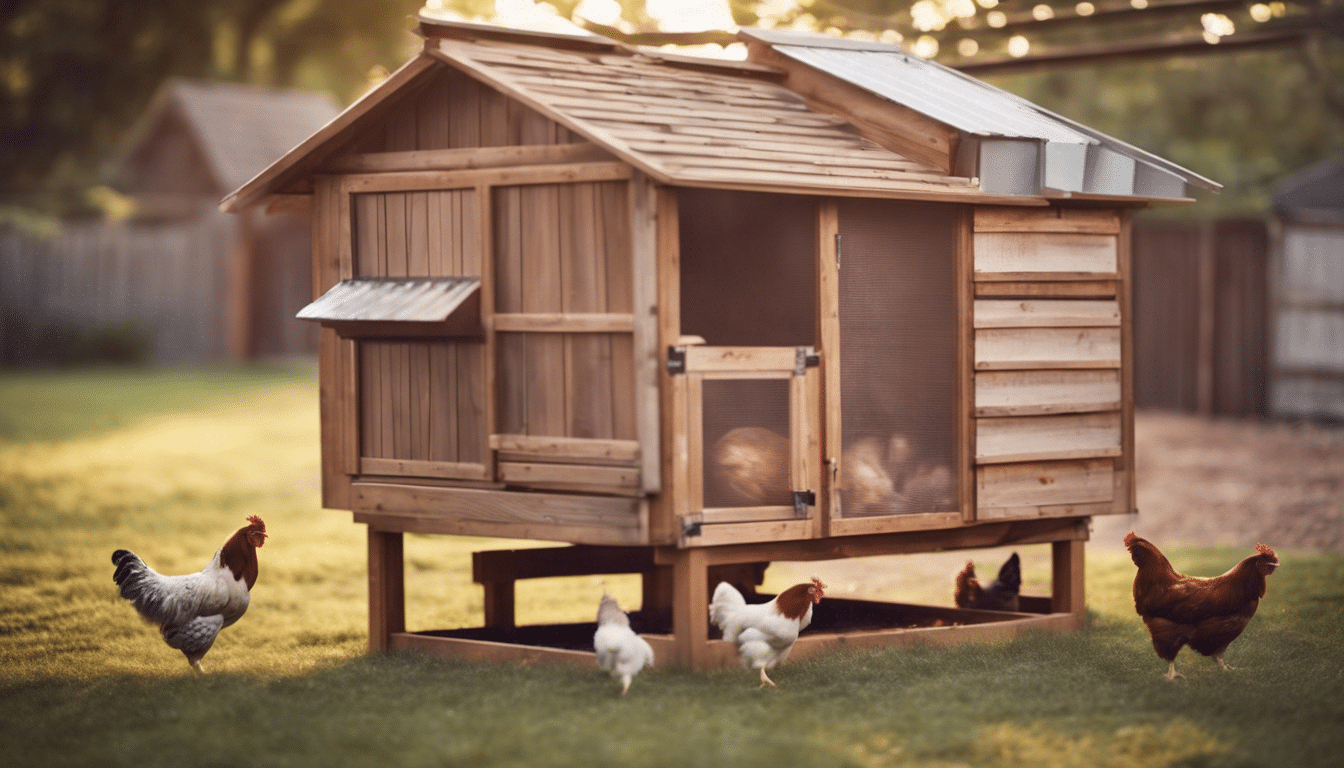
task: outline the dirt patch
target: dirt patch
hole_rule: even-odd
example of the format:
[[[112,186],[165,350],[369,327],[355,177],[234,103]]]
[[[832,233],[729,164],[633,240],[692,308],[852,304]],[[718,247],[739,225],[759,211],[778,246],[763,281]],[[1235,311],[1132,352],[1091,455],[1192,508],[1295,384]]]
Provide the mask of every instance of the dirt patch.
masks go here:
[[[1146,411],[1136,414],[1137,484],[1138,517],[1096,518],[1092,540],[1098,544],[1119,540],[1131,527],[1163,546],[1178,543],[1251,545],[1259,541],[1286,549],[1344,552],[1344,429],[1303,422],[1289,423],[1252,420],[1207,419],[1185,414]]]

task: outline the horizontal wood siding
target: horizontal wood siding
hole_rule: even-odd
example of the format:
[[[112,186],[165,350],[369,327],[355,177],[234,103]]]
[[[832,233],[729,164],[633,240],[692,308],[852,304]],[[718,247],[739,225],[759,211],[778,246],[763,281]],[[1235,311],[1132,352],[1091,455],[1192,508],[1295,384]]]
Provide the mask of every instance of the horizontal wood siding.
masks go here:
[[[974,267],[977,280],[998,279],[1019,279],[1026,274],[1030,279],[1057,280],[1114,276],[1117,270],[1117,238],[1113,235],[1058,233],[1039,233],[977,232],[974,239],[975,254]]]
[[[1120,455],[1120,416],[1118,411],[1106,413],[1052,416],[985,418],[977,419],[976,459],[979,464],[1102,456],[1114,457]]]
[[[1123,342],[1121,219],[1112,211],[997,208],[976,211],[974,229],[976,299],[973,304],[975,445],[977,516],[981,520],[1101,514],[1112,511],[1123,466]]]

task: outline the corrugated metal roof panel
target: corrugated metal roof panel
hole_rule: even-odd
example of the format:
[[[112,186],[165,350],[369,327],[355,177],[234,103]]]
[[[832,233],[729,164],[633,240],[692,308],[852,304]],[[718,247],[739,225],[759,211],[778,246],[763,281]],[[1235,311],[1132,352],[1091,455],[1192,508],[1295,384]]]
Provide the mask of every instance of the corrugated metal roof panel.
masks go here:
[[[479,292],[480,277],[444,277],[440,278],[359,278],[343,280],[298,313],[297,318],[327,322],[445,322],[474,294]]]
[[[875,94],[904,105],[955,128],[975,135],[1033,139],[1079,144],[1095,143],[1092,138],[1044,115],[1031,102],[949,69],[899,51],[850,50],[777,44],[775,51],[859,86]]]

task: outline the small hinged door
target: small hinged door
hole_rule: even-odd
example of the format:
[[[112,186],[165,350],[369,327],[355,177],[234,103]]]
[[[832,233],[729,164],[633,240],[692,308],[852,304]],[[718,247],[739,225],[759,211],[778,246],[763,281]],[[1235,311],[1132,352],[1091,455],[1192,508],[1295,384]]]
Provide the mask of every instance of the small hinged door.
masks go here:
[[[673,377],[687,405],[685,422],[677,426],[685,432],[687,450],[677,456],[690,483],[683,508],[679,510],[682,546],[697,546],[760,541],[805,539],[819,535],[816,499],[821,481],[819,356],[812,347],[713,347],[694,345],[678,349],[684,372]]]

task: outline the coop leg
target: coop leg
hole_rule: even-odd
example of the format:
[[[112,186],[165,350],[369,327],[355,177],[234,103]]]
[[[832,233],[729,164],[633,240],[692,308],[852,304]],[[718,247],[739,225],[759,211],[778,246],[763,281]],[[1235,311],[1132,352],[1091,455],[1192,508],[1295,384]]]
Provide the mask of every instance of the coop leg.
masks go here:
[[[379,531],[369,527],[368,534],[369,626],[370,650],[377,652],[389,650],[390,634],[404,632],[405,625],[403,535],[399,532]]]
[[[512,580],[484,581],[484,625],[488,627],[506,629],[514,628],[516,619],[515,608],[515,588],[516,582]]]
[[[1085,609],[1085,564],[1084,559],[1085,541],[1072,539],[1052,542],[1052,613],[1069,613],[1077,615],[1080,621]]]
[[[673,558],[672,574],[673,588],[673,629],[676,652],[676,662],[679,666],[701,669],[709,667],[708,648],[708,633],[709,629],[707,579],[707,552],[698,548],[688,548],[676,552]]]
[[[672,568],[668,566],[655,566],[651,569],[642,573],[642,597],[641,612],[650,617],[662,617],[662,621],[669,621],[672,611],[673,590],[672,579]]]

